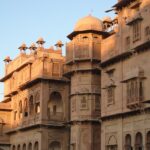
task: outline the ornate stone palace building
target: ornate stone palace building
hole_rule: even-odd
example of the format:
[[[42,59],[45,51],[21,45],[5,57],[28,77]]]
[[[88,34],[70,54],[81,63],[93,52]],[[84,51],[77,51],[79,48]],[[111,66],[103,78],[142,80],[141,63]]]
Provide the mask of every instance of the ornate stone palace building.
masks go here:
[[[30,53],[26,53],[27,47],[24,43],[19,47],[20,51],[19,56],[12,60],[7,56],[5,60],[5,75],[0,81],[4,83],[4,99],[0,104],[0,150],[150,150],[150,56],[150,0],[119,0],[110,11],[114,11],[118,15],[113,19],[106,17],[101,20],[90,15],[79,20],[76,25],[72,33],[67,36],[71,40],[66,46],[66,57],[62,56],[62,42],[58,41],[56,45],[56,50],[52,47],[47,49],[43,46],[45,42],[41,37],[37,42],[37,45],[33,44],[29,47]]]

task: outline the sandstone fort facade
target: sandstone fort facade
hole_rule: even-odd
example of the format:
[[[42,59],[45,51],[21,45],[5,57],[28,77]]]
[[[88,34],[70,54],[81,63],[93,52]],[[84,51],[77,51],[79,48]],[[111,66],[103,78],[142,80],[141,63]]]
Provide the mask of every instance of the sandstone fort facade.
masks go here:
[[[150,0],[119,0],[109,11],[115,11],[116,17],[113,19],[106,17],[102,20],[90,15],[83,18],[78,21],[75,26],[73,32],[68,35],[70,41],[66,45],[66,56],[62,56],[62,42],[58,41],[55,45],[56,49],[52,47],[48,48],[44,48],[45,41],[42,37],[34,44],[29,47],[23,44],[19,47],[20,53],[13,61],[8,57],[4,58],[5,66],[5,76],[0,79],[4,84],[4,99],[0,104],[0,150],[150,150],[150,56]],[[25,53],[28,48],[31,53]]]

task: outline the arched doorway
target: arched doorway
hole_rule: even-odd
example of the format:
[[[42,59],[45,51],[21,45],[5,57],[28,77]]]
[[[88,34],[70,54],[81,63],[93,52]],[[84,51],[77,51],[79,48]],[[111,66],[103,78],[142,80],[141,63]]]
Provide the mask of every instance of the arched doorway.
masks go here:
[[[63,104],[61,94],[58,92],[53,92],[50,96],[50,100],[48,102],[48,111],[47,109],[48,113],[48,118],[51,120],[58,120],[62,119],[63,115]]]
[[[53,142],[49,145],[49,149],[47,150],[61,150],[61,146],[60,142],[55,141]]]
[[[17,150],[21,150],[21,146],[19,145],[18,144]]]
[[[14,144],[12,147],[12,150],[16,150],[16,148]]]
[[[143,140],[142,135],[139,131],[136,135],[135,140],[135,150],[142,150],[143,148]]]
[[[34,146],[34,150],[39,150],[39,143],[37,142],[35,142]]]
[[[131,135],[129,134],[127,134],[125,138],[125,150],[132,150],[131,141]]]
[[[146,139],[146,150],[150,150],[150,130],[147,134]]]
[[[28,150],[32,150],[32,143],[29,143],[28,148]]]
[[[115,136],[111,136],[109,139],[107,146],[107,150],[117,150],[117,140]]]
[[[26,150],[26,144],[23,144],[23,150]]]

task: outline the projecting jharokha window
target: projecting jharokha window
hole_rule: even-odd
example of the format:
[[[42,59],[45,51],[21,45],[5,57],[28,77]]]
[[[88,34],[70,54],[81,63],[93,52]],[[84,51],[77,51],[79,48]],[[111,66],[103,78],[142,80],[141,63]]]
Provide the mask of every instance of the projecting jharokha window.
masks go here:
[[[143,99],[143,80],[139,78],[133,78],[135,79],[128,80],[127,83],[127,105],[130,105],[141,102]]]
[[[133,23],[133,42],[135,42],[141,39],[141,22],[139,21],[137,21]]]

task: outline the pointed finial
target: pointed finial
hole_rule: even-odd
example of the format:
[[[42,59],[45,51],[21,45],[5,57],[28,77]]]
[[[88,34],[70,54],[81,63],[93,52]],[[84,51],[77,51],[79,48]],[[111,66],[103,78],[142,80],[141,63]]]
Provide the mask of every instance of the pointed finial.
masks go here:
[[[43,38],[41,36],[37,41],[36,43],[40,46],[44,46],[43,45],[45,42]]]
[[[89,14],[89,16],[92,16],[93,12],[93,10],[92,8]]]
[[[56,47],[60,48],[64,45],[60,39],[55,45]]]

